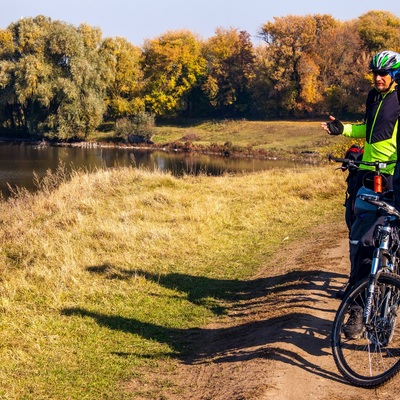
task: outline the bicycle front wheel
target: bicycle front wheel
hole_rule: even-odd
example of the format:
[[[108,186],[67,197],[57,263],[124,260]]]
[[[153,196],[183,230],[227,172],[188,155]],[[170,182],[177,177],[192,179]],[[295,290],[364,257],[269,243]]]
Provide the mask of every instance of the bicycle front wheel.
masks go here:
[[[341,303],[335,317],[333,325],[331,343],[332,351],[335,362],[340,372],[348,381],[354,385],[366,388],[376,387],[390,380],[400,369],[400,324],[396,324],[398,310],[400,303],[400,278],[393,274],[381,274],[378,278],[373,297],[370,322],[365,325],[361,323],[361,317],[359,321],[360,330],[350,337],[348,327],[350,315],[355,309],[364,310],[369,281],[367,279],[358,284]]]

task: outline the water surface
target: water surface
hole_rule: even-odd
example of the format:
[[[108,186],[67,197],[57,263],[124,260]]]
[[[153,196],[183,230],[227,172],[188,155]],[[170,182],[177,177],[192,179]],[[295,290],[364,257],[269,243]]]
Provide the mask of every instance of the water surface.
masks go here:
[[[295,162],[286,161],[264,160],[249,158],[225,157],[217,156],[145,150],[139,150],[128,148],[87,148],[65,147],[42,147],[29,144],[18,144],[0,143],[0,189],[5,197],[9,196],[8,184],[15,189],[16,186],[30,190],[35,190],[34,173],[39,177],[45,176],[46,171],[55,171],[61,162],[66,168],[86,168],[90,170],[100,167],[111,168],[121,166],[143,167],[152,171],[155,170],[168,171],[177,176],[185,174],[196,174],[203,173],[216,176],[226,173],[249,172],[264,170],[279,167],[283,168],[296,166]]]

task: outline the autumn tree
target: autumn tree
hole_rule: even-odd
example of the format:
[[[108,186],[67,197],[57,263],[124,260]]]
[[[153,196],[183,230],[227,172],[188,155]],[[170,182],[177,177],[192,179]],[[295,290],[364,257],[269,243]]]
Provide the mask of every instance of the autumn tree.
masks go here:
[[[143,47],[143,59],[141,65],[144,76],[145,86],[145,94],[144,98],[146,105],[146,111],[159,115],[170,116],[176,115],[186,109],[187,105],[188,96],[191,90],[201,78],[205,71],[205,61],[201,54],[202,42],[191,31],[181,30],[179,31],[170,31],[159,37],[152,40],[146,40]]]
[[[114,120],[120,118],[132,116],[144,111],[144,100],[142,96],[143,84],[143,76],[140,63],[142,53],[140,48],[133,45],[124,38],[116,37],[118,38],[106,38],[103,43],[101,51],[104,53],[104,58],[109,67],[110,76],[107,80],[107,117]]]
[[[277,115],[281,116],[290,115],[299,115],[299,113],[310,112],[321,99],[321,88],[318,78],[320,71],[319,65],[315,62],[314,55],[318,48],[320,39],[323,32],[335,25],[336,21],[330,15],[318,15],[296,16],[290,15],[282,18],[275,18],[273,22],[268,22],[264,24],[260,32],[260,36],[266,43],[265,55],[272,61],[269,76],[273,91],[272,95],[276,106]]]
[[[315,60],[319,67],[319,78],[321,85],[322,100],[314,106],[316,114],[324,114],[333,113],[338,116],[353,115],[362,115],[365,110],[365,100],[368,92],[371,88],[371,81],[369,78],[369,65],[370,59],[369,52],[363,47],[362,42],[357,33],[354,21],[346,21],[324,31],[321,36],[319,49],[315,55]]]
[[[359,116],[363,114],[365,97],[372,84],[372,78],[368,67],[372,55],[384,49],[400,51],[400,19],[389,12],[372,10],[353,20],[341,22],[328,15],[285,16],[264,24],[259,33],[262,42],[255,47],[248,33],[234,28],[217,28],[213,36],[204,41],[188,30],[170,31],[154,39],[146,39],[141,49],[122,38],[102,38],[101,29],[84,24],[77,27],[61,21],[54,21],[47,17],[22,18],[5,29],[0,29],[0,123],[2,127],[19,134],[35,134],[61,138],[86,137],[106,118],[112,121],[123,119],[132,122],[134,118],[187,116],[265,118],[303,117],[333,113],[339,116]]]

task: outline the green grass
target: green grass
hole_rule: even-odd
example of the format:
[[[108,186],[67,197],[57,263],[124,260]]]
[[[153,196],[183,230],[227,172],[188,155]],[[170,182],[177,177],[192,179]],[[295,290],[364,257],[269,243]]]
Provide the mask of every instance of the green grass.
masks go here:
[[[127,389],[125,383],[132,378],[145,382],[144,370],[157,370],[161,361],[179,359],[191,353],[186,340],[196,329],[220,317],[237,301],[246,282],[262,267],[271,267],[271,273],[279,273],[279,267],[271,263],[273,254],[305,235],[312,225],[343,218],[342,203],[345,178],[331,166],[303,167],[244,175],[213,177],[204,176],[176,178],[168,174],[131,169],[99,170],[92,174],[76,171],[70,176],[62,171],[44,179],[38,194],[23,194],[0,204],[0,295],[0,399],[132,399],[144,388]],[[150,389],[149,398],[156,398],[163,386],[173,384],[164,376],[157,387]]]

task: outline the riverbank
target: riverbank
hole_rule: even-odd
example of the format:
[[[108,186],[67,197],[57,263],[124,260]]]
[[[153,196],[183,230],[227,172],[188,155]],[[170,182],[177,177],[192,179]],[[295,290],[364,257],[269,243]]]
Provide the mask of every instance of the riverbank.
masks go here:
[[[332,142],[327,134],[322,130],[318,121],[267,121],[223,120],[221,121],[187,121],[179,125],[166,125],[156,126],[153,131],[151,148],[166,151],[208,154],[230,157],[250,157],[264,159],[318,160],[321,154],[326,155],[326,147]],[[106,144],[110,144],[110,137],[114,135],[112,131],[103,135],[99,133],[89,139]]]
[[[296,242],[321,223],[342,221],[343,176],[329,167],[306,169],[278,170],[234,176],[209,177],[205,176],[176,178],[168,174],[156,173],[130,168],[121,168],[90,173],[76,172],[65,174],[61,171],[43,180],[39,191],[34,194],[24,193],[0,205],[1,311],[0,328],[2,343],[0,347],[0,397],[14,399],[63,398],[79,399],[84,392],[87,399],[168,398],[163,392],[179,394],[179,385],[172,374],[182,358],[189,359],[195,350],[189,346],[189,338],[208,323],[222,319],[246,293],[246,283],[263,267],[276,276],[286,261],[274,256],[283,249],[290,252]],[[160,376],[156,384],[147,385],[150,374]]]
[[[152,137],[152,143],[129,143],[115,137],[112,129],[105,132],[98,131],[92,134],[85,140],[64,142],[60,141],[40,140],[28,142],[39,147],[53,146],[91,148],[134,148],[172,152],[197,153],[215,155],[226,157],[240,157],[266,159],[271,160],[282,159],[310,162],[314,163],[326,158],[328,148],[339,147],[339,152],[348,145],[350,139],[344,138],[331,137],[322,130],[318,121],[203,121],[195,123],[171,126],[167,125],[155,127]]]

